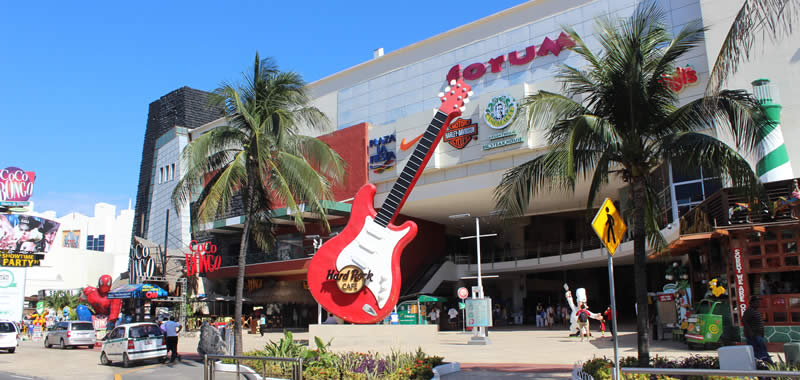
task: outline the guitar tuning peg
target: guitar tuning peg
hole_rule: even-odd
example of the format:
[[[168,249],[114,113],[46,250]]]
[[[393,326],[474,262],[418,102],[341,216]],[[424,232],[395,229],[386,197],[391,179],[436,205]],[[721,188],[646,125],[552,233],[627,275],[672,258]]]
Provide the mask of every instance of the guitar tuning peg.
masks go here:
[[[474,92],[473,94],[473,91],[469,91],[467,94],[469,95],[467,96],[473,96]]]
[[[447,86],[444,91],[445,92],[450,92],[451,89],[450,86]]]
[[[465,107],[461,107],[458,109],[462,112],[466,111],[465,110]]]
[[[456,80],[454,79],[453,78],[450,82],[451,87],[452,86],[456,84]]]
[[[468,98],[466,98],[462,101],[466,104],[469,103],[470,99]]]
[[[442,98],[444,96],[444,92],[439,92],[437,96],[440,98]]]

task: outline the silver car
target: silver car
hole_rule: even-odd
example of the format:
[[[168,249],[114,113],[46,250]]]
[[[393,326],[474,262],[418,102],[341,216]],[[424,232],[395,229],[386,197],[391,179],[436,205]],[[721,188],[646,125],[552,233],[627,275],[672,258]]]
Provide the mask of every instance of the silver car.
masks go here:
[[[84,321],[67,321],[56,323],[53,329],[48,332],[44,340],[45,347],[49,348],[55,345],[62,349],[69,347],[85,346],[89,348],[93,348],[96,341],[96,334],[92,323]]]

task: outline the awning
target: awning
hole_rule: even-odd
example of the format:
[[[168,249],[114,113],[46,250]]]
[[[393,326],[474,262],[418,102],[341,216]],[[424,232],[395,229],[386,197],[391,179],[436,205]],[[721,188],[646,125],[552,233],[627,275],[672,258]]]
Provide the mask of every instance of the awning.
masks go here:
[[[245,220],[245,216],[240,215],[224,219],[217,220],[211,223],[207,223],[200,226],[200,231],[224,233],[239,233],[243,227]],[[321,200],[321,205],[325,210],[329,219],[336,219],[345,217],[349,215],[352,207],[351,203],[340,202],[328,200]],[[286,207],[270,210],[271,216],[275,224],[285,224],[289,225],[294,224],[294,212]],[[300,204],[297,209],[302,215],[304,220],[317,221],[321,219],[320,215],[306,210],[306,204]]]
[[[421,303],[426,302],[446,302],[447,300],[446,298],[442,297],[426,295],[420,295],[417,300]]]
[[[108,294],[108,299],[146,298],[150,299],[164,297],[168,296],[168,292],[165,290],[155,285],[149,284],[131,284],[118,287],[112,290]]]

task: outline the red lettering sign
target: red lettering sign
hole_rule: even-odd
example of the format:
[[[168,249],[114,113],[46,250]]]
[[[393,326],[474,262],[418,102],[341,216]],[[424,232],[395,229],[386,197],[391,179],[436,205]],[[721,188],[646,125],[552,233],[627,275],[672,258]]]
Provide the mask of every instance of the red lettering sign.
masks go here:
[[[746,275],[743,269],[742,256],[742,252],[741,248],[734,248],[733,252],[735,272],[736,293],[735,297],[738,302],[738,309],[741,318],[748,306],[748,291]]]
[[[35,172],[28,172],[16,167],[8,167],[0,171],[0,202],[21,202],[28,201],[33,193],[35,176]]]
[[[664,74],[660,80],[663,83],[668,86],[669,89],[675,92],[679,92],[689,85],[696,83],[698,79],[696,71],[690,66],[684,67],[677,67],[675,73],[670,75]]]
[[[551,53],[557,57],[563,50],[575,46],[575,43],[569,36],[562,32],[556,40],[551,40],[547,36],[538,48],[534,45],[526,47],[524,56],[520,57],[517,51],[509,52],[507,61],[512,65],[523,65],[528,63],[538,56],[541,57]],[[464,79],[469,80],[476,80],[482,77],[487,71],[486,63],[480,62],[471,64],[462,71],[460,65],[453,66],[448,72],[446,78],[448,82],[457,79],[463,75]],[[502,55],[488,60],[489,65],[492,73],[498,73],[502,71],[503,64],[506,60],[506,56]]]
[[[194,240],[192,240],[189,247],[192,254],[186,254],[186,269],[187,277],[192,276],[196,274],[213,272],[217,270],[221,267],[221,256],[213,254],[217,252],[217,246],[209,242],[199,243]]]

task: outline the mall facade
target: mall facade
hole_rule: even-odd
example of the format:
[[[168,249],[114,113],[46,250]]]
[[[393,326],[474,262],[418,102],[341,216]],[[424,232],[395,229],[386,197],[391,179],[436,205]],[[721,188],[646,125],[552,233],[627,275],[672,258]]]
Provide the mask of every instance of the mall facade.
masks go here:
[[[523,217],[504,220],[495,210],[493,192],[505,171],[547,151],[542,132],[521,129],[520,100],[540,90],[560,92],[560,85],[553,77],[559,65],[584,66],[579,57],[568,49],[573,43],[563,32],[564,25],[573,28],[591,47],[598,48],[594,26],[596,16],[630,17],[639,2],[632,0],[534,0],[389,53],[377,49],[372,59],[309,84],[314,105],[327,114],[336,130],[321,137],[347,160],[349,175],[328,204],[332,232],[322,231],[309,213],[306,231],[300,234],[288,221],[278,229],[278,245],[270,252],[249,252],[245,298],[249,305],[289,305],[271,308],[284,326],[299,326],[316,321],[316,304],[307,289],[305,278],[316,240],[328,238],[346,225],[352,198],[359,187],[367,182],[377,185],[376,208],[383,203],[439,103],[437,96],[449,75],[461,72],[475,93],[460,119],[451,124],[401,211],[397,224],[408,218],[419,223],[419,236],[404,250],[402,295],[433,294],[456,300],[456,288],[474,286],[477,267],[475,240],[460,239],[475,234],[475,218],[479,218],[481,233],[498,233],[481,241],[485,293],[511,313],[519,312],[529,324],[536,304],[564,304],[563,284],[588,290],[589,305],[599,310],[609,303],[605,253],[586,219],[595,212],[586,208],[588,183],[579,183],[574,193],[547,192],[536,197]],[[163,241],[168,204],[154,207],[171,190],[169,182],[158,182],[164,166],[178,177],[182,171],[176,152],[200,134],[225,123],[187,101],[181,114],[186,124],[174,122],[151,134],[150,126],[159,107],[151,106],[144,149],[134,234],[153,241]],[[674,88],[682,104],[703,94],[718,49],[737,8],[725,0],[660,0],[673,32],[696,20],[709,28],[705,44],[686,55],[679,65],[696,78]],[[767,77],[783,96],[782,126],[789,162],[800,169],[800,133],[795,81],[799,73],[795,58],[798,35],[767,45],[729,81],[727,87],[750,89],[752,80]],[[670,243],[681,241],[683,215],[725,187],[713,167],[681,172],[664,163],[652,176],[661,186],[659,207],[662,232]],[[244,218],[235,204],[217,221],[191,232],[187,219],[179,218],[176,232],[169,232],[170,245],[187,247],[191,239],[215,241],[223,255],[223,267],[203,280],[207,297],[229,299],[234,293],[236,257]],[[620,317],[623,321],[634,319],[632,245],[627,236],[615,256]],[[691,260],[690,249],[673,256],[654,256],[648,268],[650,290],[655,293],[666,284],[664,272],[675,260],[687,265]],[[619,179],[615,179],[598,194],[596,208],[605,196],[614,200],[625,218],[630,214],[627,186]],[[284,208],[272,211],[278,220],[288,214]],[[696,275],[697,291],[707,285]],[[160,162],[163,157],[174,157],[172,162]]]

